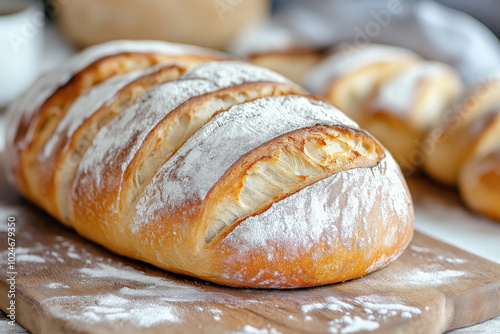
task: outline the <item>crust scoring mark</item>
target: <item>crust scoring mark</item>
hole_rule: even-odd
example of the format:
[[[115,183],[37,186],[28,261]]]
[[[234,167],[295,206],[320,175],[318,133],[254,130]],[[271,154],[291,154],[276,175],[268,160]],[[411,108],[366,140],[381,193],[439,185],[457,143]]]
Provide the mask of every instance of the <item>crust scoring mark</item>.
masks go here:
[[[213,190],[213,195],[221,192],[227,194],[212,206],[209,199],[204,211],[202,220],[207,221],[205,235],[205,245],[230,232],[235,225],[246,218],[264,211],[275,202],[280,200],[309,185],[338,172],[359,167],[367,167],[375,165],[384,157],[383,150],[376,141],[364,133],[348,131],[340,127],[315,126],[311,128],[299,130],[282,136],[249,153],[225,173],[230,180],[221,185],[216,185]],[[237,179],[241,179],[240,184],[235,183]],[[265,157],[259,152],[266,152]]]

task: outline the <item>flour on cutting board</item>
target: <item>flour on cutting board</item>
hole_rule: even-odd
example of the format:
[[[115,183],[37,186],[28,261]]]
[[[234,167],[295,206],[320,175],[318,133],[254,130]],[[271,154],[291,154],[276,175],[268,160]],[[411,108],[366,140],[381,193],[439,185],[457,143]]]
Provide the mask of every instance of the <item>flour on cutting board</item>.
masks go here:
[[[234,333],[253,334],[280,334],[282,333],[273,328],[268,329],[266,328],[259,329],[250,325],[245,325],[242,329],[242,331],[240,332],[236,332]]]
[[[8,222],[7,218],[10,217],[17,217],[21,211],[22,209],[16,205],[6,205],[2,203],[0,203],[0,232],[8,232]]]
[[[91,261],[75,271],[81,275],[81,282],[91,281],[99,286],[111,283],[119,290],[103,295],[98,293],[85,295],[51,297],[44,300],[43,304],[52,316],[65,320],[75,320],[93,323],[116,321],[148,327],[161,323],[173,323],[184,322],[183,317],[198,311],[201,316],[208,315],[216,322],[227,320],[227,314],[216,306],[250,310],[254,305],[258,308],[267,304],[266,295],[254,298],[253,290],[247,290],[248,294],[243,297],[231,294],[208,291],[203,288],[176,282],[165,278],[147,274],[143,271],[109,261],[105,263],[96,263]],[[395,296],[367,295],[365,296],[325,297],[319,302],[299,306],[304,314],[304,320],[313,323],[322,317],[316,317],[315,312],[328,312],[328,317],[333,320],[328,322],[328,330],[332,333],[352,333],[379,328],[380,324],[392,317],[409,318],[421,314],[423,311],[406,303]],[[242,329],[242,333],[281,333],[273,327],[259,328],[248,325]],[[300,299],[309,294],[302,291],[294,291],[290,297],[284,294],[283,298],[297,299],[293,294],[299,294]],[[49,287],[63,286],[65,284],[53,282]],[[210,304],[205,308],[196,305],[201,302]],[[186,303],[194,305],[186,308]],[[290,321],[290,317],[286,315],[286,321]],[[356,308],[358,314],[352,314]]]
[[[364,330],[374,330],[380,327],[380,323],[386,321],[391,317],[410,318],[423,312],[419,308],[407,305],[396,297],[392,296],[372,295],[364,295],[362,296],[344,298],[330,297],[326,297],[324,303],[317,303],[302,305],[301,310],[306,314],[319,311],[329,311],[338,312],[341,316],[329,322],[330,327],[329,329],[330,333],[353,333]],[[352,315],[353,310],[358,310],[360,309],[364,310],[356,315]]]
[[[460,264],[465,263],[468,261],[465,259],[453,257],[448,257],[441,255],[436,255],[434,258],[435,261],[441,262],[443,261],[452,264]],[[429,248],[425,247],[421,247],[416,245],[411,245],[410,244],[409,249],[415,253],[419,253],[432,254],[432,252]]]
[[[43,257],[36,255],[25,254],[21,254],[16,256],[16,261],[19,262],[32,262],[45,263],[45,259]]]
[[[67,288],[69,288],[71,287],[62,283],[50,283],[43,286],[51,289]]]
[[[62,236],[56,236],[53,244],[44,247],[37,243],[32,248],[20,247],[18,257],[29,259],[41,259],[50,263],[61,259],[79,261],[80,265],[74,266],[71,275],[78,283],[89,287],[90,294],[74,295],[67,280],[58,280],[58,275],[53,281],[43,286],[48,289],[56,289],[60,293],[70,294],[43,299],[42,306],[55,318],[67,321],[77,321],[93,324],[114,322],[144,328],[155,326],[162,323],[183,323],[195,313],[200,317],[210,317],[211,321],[224,323],[232,316],[223,309],[257,310],[269,304],[266,294],[255,297],[252,290],[244,290],[245,295],[241,296],[236,293],[207,291],[203,285],[195,286],[160,276],[151,275],[144,271],[116,262],[109,258],[94,256],[83,247]],[[384,323],[393,319],[407,319],[420,316],[424,312],[429,312],[430,308],[420,309],[393,295],[350,295],[315,297],[314,302],[297,305],[304,315],[295,319],[291,319],[288,312],[281,321],[306,321],[312,325],[317,324],[325,315],[329,318],[327,330],[331,333],[353,333],[378,329]],[[414,268],[399,278],[392,278],[390,283],[397,287],[405,284],[426,285],[434,285],[447,284],[450,280],[465,278],[465,273],[458,268],[463,261],[453,259],[447,254],[433,254],[429,248],[418,244],[412,244],[409,251],[430,261],[437,258],[442,260],[430,265],[432,269],[424,268]],[[262,328],[247,325],[238,332],[243,333],[280,333],[280,331],[270,326]],[[300,290],[281,296],[291,300],[308,300],[308,293]],[[113,291],[104,294],[99,290],[94,290],[92,286],[101,287],[111,286]],[[378,281],[370,275],[364,278],[368,285]],[[444,264],[457,266],[457,270],[443,269]],[[201,308],[200,303],[209,306]],[[37,265],[47,265],[43,263],[33,263]]]

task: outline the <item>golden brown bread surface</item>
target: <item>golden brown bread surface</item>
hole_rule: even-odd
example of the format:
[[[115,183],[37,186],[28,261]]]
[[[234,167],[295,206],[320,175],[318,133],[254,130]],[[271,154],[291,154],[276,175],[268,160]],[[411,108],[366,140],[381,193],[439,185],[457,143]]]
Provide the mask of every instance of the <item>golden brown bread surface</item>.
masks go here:
[[[209,61],[228,57],[205,50],[153,42],[115,42],[96,47],[57,73],[41,79],[27,95],[28,100],[16,101],[9,107],[11,129],[7,135],[9,177],[27,197],[82,235],[119,254],[144,261],[168,270],[231,286],[277,288],[307,287],[352,279],[381,268],[401,254],[413,234],[413,207],[407,186],[394,159],[376,140],[335,108],[316,98],[305,95],[305,91],[276,73],[245,63],[230,61]],[[120,70],[97,75],[92,68],[103,61]],[[76,89],[64,90],[74,82],[80,82]],[[124,67],[122,57],[126,52],[128,65]],[[75,80],[89,74],[92,80]]]
[[[480,213],[497,221],[500,221],[500,209],[499,205],[500,201],[500,150],[497,146],[497,149],[484,154],[478,154],[468,159],[461,171],[459,178],[459,189],[464,202],[472,209]]]
[[[443,123],[436,127],[435,134],[429,141],[433,144],[429,151],[428,157],[424,166],[426,172],[435,179],[442,183],[453,186],[457,185],[461,169],[469,157],[473,155],[483,141],[488,141],[488,137],[495,136],[500,130],[500,123],[495,115],[499,112],[498,104],[500,104],[500,80],[496,78],[489,78],[480,82],[471,88],[467,92],[449,111],[446,115]]]

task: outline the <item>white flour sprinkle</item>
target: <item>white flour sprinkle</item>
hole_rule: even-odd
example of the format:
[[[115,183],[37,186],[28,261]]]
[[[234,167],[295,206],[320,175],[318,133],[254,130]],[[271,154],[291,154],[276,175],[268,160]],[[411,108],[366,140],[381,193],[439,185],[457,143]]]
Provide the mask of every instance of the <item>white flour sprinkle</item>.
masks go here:
[[[466,259],[457,258],[453,257],[449,257],[442,255],[437,255],[433,253],[430,249],[426,247],[422,247],[415,245],[411,245],[410,244],[409,249],[414,252],[419,253],[428,257],[434,262],[445,262],[451,264],[462,264],[468,262]]]
[[[5,219],[2,218],[0,222],[0,232],[8,232],[7,217],[13,216],[14,217],[18,217],[21,212],[22,214],[23,210],[19,205],[13,204],[9,204],[7,205],[0,203],[0,211],[1,217],[5,217]]]
[[[446,262],[452,264],[462,264],[467,262],[467,260],[465,259],[457,258],[453,258],[445,257],[440,255],[436,257],[437,260]]]
[[[386,111],[398,116],[404,120],[408,119],[412,117],[411,113],[415,107],[416,101],[424,91],[425,85],[434,80],[440,80],[444,77],[453,75],[452,69],[448,66],[440,63],[432,62],[418,62],[402,70],[396,75],[385,82],[380,86],[373,102],[373,108]],[[438,103],[434,105],[444,108],[447,107]],[[443,110],[431,110],[437,113]],[[430,108],[426,112],[431,112]]]
[[[364,330],[373,330],[379,328],[381,322],[385,322],[390,318],[398,317],[405,318],[410,318],[414,315],[418,315],[423,312],[417,307],[407,305],[401,301],[398,297],[387,295],[362,295],[354,297],[334,297],[332,296],[326,297],[324,302],[307,304],[301,306],[301,310],[305,313],[314,312],[315,310],[330,311],[335,312],[337,317],[333,320],[329,322],[330,327],[329,330],[332,333],[352,333]],[[352,317],[350,310],[363,310],[363,312]],[[312,320],[311,316],[307,315],[305,320]]]
[[[226,261],[248,261],[248,253],[253,253],[257,249],[261,252],[276,252],[276,256],[285,249],[292,260],[301,254],[296,249],[309,249],[320,242],[333,245],[339,238],[347,248],[356,246],[351,244],[353,230],[364,229],[376,233],[375,229],[381,228],[387,231],[391,220],[385,218],[388,213],[395,211],[399,218],[398,229],[391,229],[381,241],[390,246],[399,235],[401,230],[406,230],[411,215],[410,198],[402,182],[393,178],[398,167],[391,157],[386,157],[374,168],[358,168],[335,174],[323,180],[319,181],[276,203],[257,217],[249,217],[236,226],[221,242],[226,247],[233,250]],[[357,217],[370,217],[369,212],[380,205],[380,218],[366,226]],[[386,264],[392,258],[384,258],[375,262],[371,270],[375,270]],[[365,241],[364,249],[371,249],[378,240],[374,239]],[[376,202],[382,192],[384,201]],[[371,184],[371,187],[359,187],[359,184]],[[323,252],[336,252],[333,248]],[[276,278],[275,285],[280,279]],[[336,190],[332,196],[332,189]]]
[[[321,303],[312,303],[314,304],[309,304],[301,306],[301,308],[302,312],[307,313],[308,313],[314,310],[318,309],[322,309],[326,307],[326,305]]]
[[[75,259],[80,259],[80,255],[76,253],[68,252],[66,253],[68,257]]]
[[[395,284],[399,286],[410,285],[416,285],[435,286],[448,284],[455,280],[465,277],[468,274],[464,271],[454,270],[449,269],[432,271],[430,267],[429,270],[431,271],[423,271],[419,268],[415,268],[406,272],[402,275],[398,277],[395,277],[391,283]]]
[[[257,66],[251,64],[238,61],[225,61],[223,62],[209,62],[194,67],[186,71],[182,76],[183,79],[203,79],[212,81],[220,87],[228,87],[236,84],[234,82],[255,82],[264,81],[285,83],[296,86],[292,82],[276,72]]]
[[[430,253],[431,251],[430,249],[426,247],[421,247],[413,244],[409,246],[410,249],[416,252],[423,253]]]
[[[51,289],[66,288],[70,288],[69,286],[62,283],[57,283],[53,282],[55,283],[51,283],[44,285],[44,286]]]
[[[91,268],[83,268],[78,271],[93,278],[112,278],[138,282],[146,284],[164,285],[167,281],[161,277],[157,277],[148,275],[143,272],[135,270],[131,268],[118,268],[101,263],[97,263],[97,267]]]
[[[16,261],[19,262],[29,262],[40,263],[44,263],[47,261],[42,257],[37,255],[25,254],[19,254],[17,255],[16,256]]]
[[[80,95],[59,122],[57,127],[54,132],[46,143],[42,153],[39,157],[39,161],[43,163],[47,159],[53,154],[55,149],[62,143],[66,142],[86,119],[90,117],[101,107],[110,101],[116,94],[121,89],[131,82],[149,71],[134,71],[129,73],[113,77],[94,87],[86,94]]]
[[[242,329],[242,333],[247,334],[280,334],[282,333],[273,328],[269,329],[265,328],[261,329],[256,328],[250,325],[245,325]]]
[[[329,322],[336,327],[330,327],[330,333],[342,333],[340,334],[356,333],[362,331],[372,331],[378,329],[380,325],[378,322],[363,319],[358,316],[354,316],[353,318],[346,316],[344,316],[339,323],[335,322]]]
[[[218,114],[190,138],[186,142],[161,168],[146,188],[137,205],[136,213],[130,228],[135,233],[147,222],[154,222],[155,213],[159,210],[180,205],[187,200],[203,200],[208,192],[230,166],[244,154],[278,136],[288,132],[320,124],[335,125],[358,126],[337,109],[305,97],[289,95],[265,98],[234,106],[225,112]]]
[[[404,318],[411,318],[412,316],[413,315],[409,312],[406,311],[402,312],[401,317]]]
[[[125,110],[108,124],[99,131],[88,150],[83,157],[77,170],[71,196],[83,203],[90,201],[101,192],[113,189],[120,189],[125,172],[147,137],[159,123],[163,119],[172,111],[190,99],[226,88],[250,82],[267,81],[289,82],[285,78],[268,70],[258,68],[252,65],[238,62],[212,62],[199,65],[184,74],[180,79],[158,85],[151,89],[131,107]],[[119,193],[109,210],[119,212]]]
[[[381,303],[365,302],[361,302],[360,305],[367,308],[380,314],[384,314],[395,315],[399,312],[404,312],[412,314],[421,314],[421,310],[415,307],[398,304],[387,304]]]
[[[94,295],[87,295],[83,296],[57,297],[49,298],[42,303],[46,305],[51,304],[49,310],[56,319],[73,320],[86,323],[113,322],[122,322],[128,326],[147,328],[160,323],[171,323],[180,321],[173,306],[171,305],[159,305],[150,300],[138,301],[132,301],[113,295],[96,296]],[[77,301],[79,307],[73,307]]]

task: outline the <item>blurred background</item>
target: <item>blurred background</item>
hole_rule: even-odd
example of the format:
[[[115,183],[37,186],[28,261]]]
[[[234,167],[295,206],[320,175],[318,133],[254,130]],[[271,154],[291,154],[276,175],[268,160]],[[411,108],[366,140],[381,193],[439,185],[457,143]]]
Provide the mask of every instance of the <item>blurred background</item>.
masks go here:
[[[466,79],[500,66],[500,47],[497,37],[500,33],[500,1],[494,0],[356,0],[176,0],[0,0],[0,106],[4,106],[27,87],[39,74],[52,68],[81,48],[115,39],[155,39],[199,45],[233,53],[246,59],[257,53],[284,50],[294,48],[325,49],[342,42],[371,42],[397,45],[412,49],[427,58],[444,61],[456,67]]]

